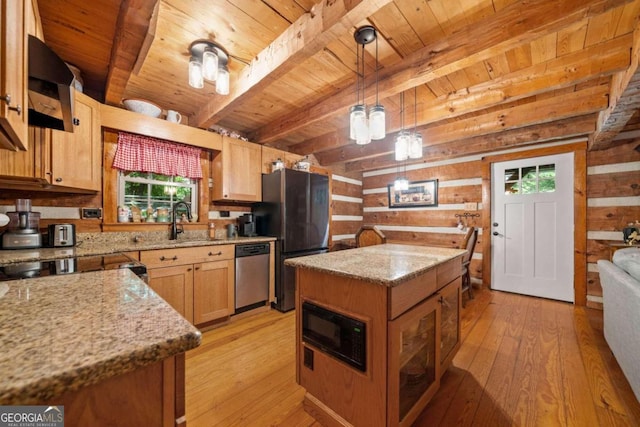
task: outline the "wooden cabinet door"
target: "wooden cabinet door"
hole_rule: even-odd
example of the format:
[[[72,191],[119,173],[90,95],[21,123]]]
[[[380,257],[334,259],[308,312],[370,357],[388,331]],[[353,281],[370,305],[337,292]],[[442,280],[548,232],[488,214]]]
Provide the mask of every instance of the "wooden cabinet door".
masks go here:
[[[235,309],[234,274],[234,260],[222,260],[219,261],[203,263],[195,265],[193,298],[194,312],[194,324],[200,324],[232,315]]]
[[[262,196],[261,191],[261,146],[256,144],[229,137],[223,137],[222,152],[214,157],[213,200],[260,201]]]
[[[73,133],[54,130],[52,131],[51,152],[51,184],[80,189],[100,191],[102,174],[101,155],[101,144],[99,114],[100,109],[98,102],[83,94],[76,92],[74,111],[74,122],[77,118]]]
[[[50,130],[43,128],[30,126],[28,130],[27,147],[27,151],[15,151],[3,150],[0,156],[0,176],[5,177],[28,178],[39,178],[46,179],[45,170],[48,166],[48,158],[50,138]]]
[[[424,408],[439,387],[440,371],[440,305],[436,294],[389,323],[388,369],[388,383],[387,426],[410,426]]]
[[[441,307],[441,328],[440,361],[441,363],[440,374],[441,376],[450,365],[452,360],[460,346],[460,322],[461,300],[461,278],[459,277],[447,285],[438,292],[438,301]]]
[[[28,127],[27,116],[28,103],[27,98],[28,77],[27,72],[28,63],[27,48],[28,40],[25,25],[25,1],[3,1],[0,7],[0,98],[0,139],[0,147],[11,149],[17,148],[23,150],[27,149],[27,131]]]
[[[161,297],[190,322],[193,323],[193,265],[184,265],[182,266],[176,266],[150,269],[148,270],[149,280],[149,286]]]

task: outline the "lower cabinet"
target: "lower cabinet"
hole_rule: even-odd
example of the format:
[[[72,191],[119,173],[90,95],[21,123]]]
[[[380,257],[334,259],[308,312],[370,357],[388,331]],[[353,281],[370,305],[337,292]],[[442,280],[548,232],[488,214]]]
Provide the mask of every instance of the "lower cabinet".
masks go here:
[[[443,287],[436,293],[389,323],[389,352],[388,357],[389,393],[387,426],[410,426],[438,389],[440,384],[440,377],[450,365],[460,345],[460,331],[461,279],[459,277]]]
[[[212,321],[222,319],[234,314],[234,280],[235,276],[234,259],[234,245],[220,245],[189,248],[182,248],[141,251],[139,260],[147,266],[149,278],[149,286],[190,322],[195,325],[199,325]]]
[[[197,264],[194,269],[193,292],[193,324],[200,324],[230,316],[234,313],[234,259]]]
[[[193,265],[182,265],[180,266],[153,268],[148,270],[149,280],[149,284],[151,288],[177,311],[190,322],[194,324],[193,311]]]
[[[421,411],[426,403],[435,393],[439,385],[440,369],[440,349],[438,337],[439,336],[441,308],[436,295],[419,304],[401,316],[389,323],[389,397],[387,417],[387,425],[410,425]]]

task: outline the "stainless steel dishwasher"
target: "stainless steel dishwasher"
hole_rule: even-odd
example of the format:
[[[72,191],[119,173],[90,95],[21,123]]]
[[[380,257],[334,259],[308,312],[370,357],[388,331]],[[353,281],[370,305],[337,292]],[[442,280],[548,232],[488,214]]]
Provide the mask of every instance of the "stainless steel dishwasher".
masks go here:
[[[259,243],[255,244],[250,244],[236,245],[235,250],[235,314],[265,305],[269,296],[269,243]]]

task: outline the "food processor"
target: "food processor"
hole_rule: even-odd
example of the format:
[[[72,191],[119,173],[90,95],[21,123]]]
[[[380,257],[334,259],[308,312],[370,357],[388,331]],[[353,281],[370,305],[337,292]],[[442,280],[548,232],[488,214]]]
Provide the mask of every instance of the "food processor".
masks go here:
[[[40,212],[31,212],[31,199],[16,199],[16,211],[12,212],[7,212],[10,221],[7,227],[8,229],[3,233],[1,242],[3,249],[25,249],[40,248],[42,245],[42,236],[39,229]]]

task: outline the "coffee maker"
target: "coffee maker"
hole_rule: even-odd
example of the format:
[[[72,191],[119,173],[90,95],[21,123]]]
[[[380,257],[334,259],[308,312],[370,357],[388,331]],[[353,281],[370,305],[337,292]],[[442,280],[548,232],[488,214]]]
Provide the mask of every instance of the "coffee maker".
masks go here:
[[[245,237],[250,237],[257,236],[256,231],[256,226],[254,216],[253,214],[243,214],[239,219],[239,235]]]
[[[39,229],[40,212],[31,212],[31,199],[16,199],[16,211],[6,213],[10,220],[7,231],[3,232],[1,241],[3,249],[25,249],[40,248],[42,245],[42,236]]]

